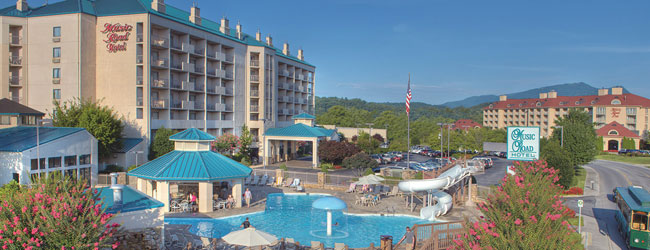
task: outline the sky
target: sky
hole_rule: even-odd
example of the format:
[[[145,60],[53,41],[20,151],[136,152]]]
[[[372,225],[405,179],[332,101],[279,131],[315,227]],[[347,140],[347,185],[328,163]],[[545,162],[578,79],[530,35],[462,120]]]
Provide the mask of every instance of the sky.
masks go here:
[[[167,4],[188,10],[195,2],[201,9],[201,16],[215,21],[226,15],[233,27],[240,20],[245,33],[254,34],[259,28],[264,36],[270,33],[276,46],[281,47],[284,42],[290,43],[291,53],[295,55],[300,47],[304,50],[306,61],[316,66],[316,95],[354,98],[382,102],[403,102],[409,73],[411,73],[412,101],[438,104],[476,95],[505,94],[561,83],[585,82],[597,88],[621,85],[636,94],[650,98],[650,1],[640,0],[618,1],[578,0],[510,1],[486,1],[430,0],[414,1],[346,0],[306,1],[302,0],[268,1],[165,0]],[[16,1],[2,0],[11,4]]]

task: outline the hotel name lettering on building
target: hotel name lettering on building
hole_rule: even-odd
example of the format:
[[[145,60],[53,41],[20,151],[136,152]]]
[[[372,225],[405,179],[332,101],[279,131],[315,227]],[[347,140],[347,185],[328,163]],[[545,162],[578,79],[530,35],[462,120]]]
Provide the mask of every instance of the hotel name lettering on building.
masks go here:
[[[104,30],[100,32],[104,34],[107,36],[103,41],[106,43],[106,47],[109,53],[115,53],[121,51],[126,51],[127,47],[127,42],[131,33],[133,26],[126,24],[114,23],[116,24],[110,23],[104,23]]]
[[[539,159],[539,127],[508,127],[508,149],[507,158],[510,160],[535,160]]]

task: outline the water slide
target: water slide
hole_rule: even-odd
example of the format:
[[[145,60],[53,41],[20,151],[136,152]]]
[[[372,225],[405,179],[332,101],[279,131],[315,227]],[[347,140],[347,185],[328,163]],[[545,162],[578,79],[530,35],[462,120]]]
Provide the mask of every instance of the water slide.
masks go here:
[[[456,165],[443,173],[438,177],[433,179],[401,181],[398,185],[399,189],[403,192],[413,192],[426,191],[431,195],[432,199],[435,203],[435,205],[423,207],[420,211],[420,216],[422,219],[435,220],[436,218],[445,214],[452,208],[452,196],[441,190],[445,190],[454,185],[470,174],[470,172],[474,172],[474,169],[470,168],[464,168],[459,165]]]

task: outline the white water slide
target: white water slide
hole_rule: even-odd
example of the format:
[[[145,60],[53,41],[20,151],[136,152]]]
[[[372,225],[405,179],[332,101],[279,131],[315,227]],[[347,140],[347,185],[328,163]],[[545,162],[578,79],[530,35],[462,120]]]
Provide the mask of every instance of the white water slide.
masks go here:
[[[432,200],[436,202],[435,205],[423,207],[420,211],[420,216],[422,219],[435,220],[436,218],[445,214],[451,209],[453,204],[451,195],[443,191],[454,185],[470,174],[470,172],[474,172],[472,168],[464,168],[459,165],[456,165],[443,173],[438,177],[433,179],[401,181],[398,185],[399,189],[403,192],[413,192],[426,191],[431,194]]]

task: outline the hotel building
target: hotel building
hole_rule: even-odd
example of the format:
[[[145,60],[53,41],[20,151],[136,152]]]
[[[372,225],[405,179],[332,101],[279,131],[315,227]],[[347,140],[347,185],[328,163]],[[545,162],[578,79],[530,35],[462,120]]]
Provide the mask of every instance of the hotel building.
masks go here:
[[[0,56],[9,59],[0,64],[0,96],[16,101],[45,113],[52,112],[54,101],[62,102],[76,98],[92,99],[113,108],[124,120],[126,137],[149,139],[161,127],[176,129],[199,128],[213,135],[227,133],[240,134],[241,125],[248,125],[256,140],[268,128],[292,125],[292,116],[302,113],[314,113],[314,66],[306,63],[301,49],[295,56],[290,53],[289,44],[285,43],[281,49],[274,46],[271,36],[262,37],[259,31],[253,36],[243,33],[241,23],[231,29],[228,19],[224,18],[217,22],[202,18],[198,7],[192,7],[189,12],[165,4],[163,0],[66,0],[41,6],[29,6],[26,0],[18,0],[16,4],[0,10]]]
[[[602,128],[607,126],[617,127],[607,131],[603,134],[598,133],[605,138],[605,150],[617,150],[623,134],[636,135],[635,141],[638,147],[640,138],[648,128],[648,118],[650,106],[650,99],[628,93],[623,93],[623,87],[614,87],[610,89],[598,89],[598,95],[586,96],[558,96],[556,92],[540,93],[539,98],[523,99],[509,99],[504,95],[500,96],[500,100],[490,104],[483,109],[483,126],[502,129],[511,126],[539,126],[542,138],[552,135],[557,119],[568,114],[570,108],[582,109],[590,114],[597,130],[603,132]],[[613,141],[609,142],[607,137],[618,138],[613,140],[619,142],[615,146]],[[628,129],[633,133],[627,133]]]

